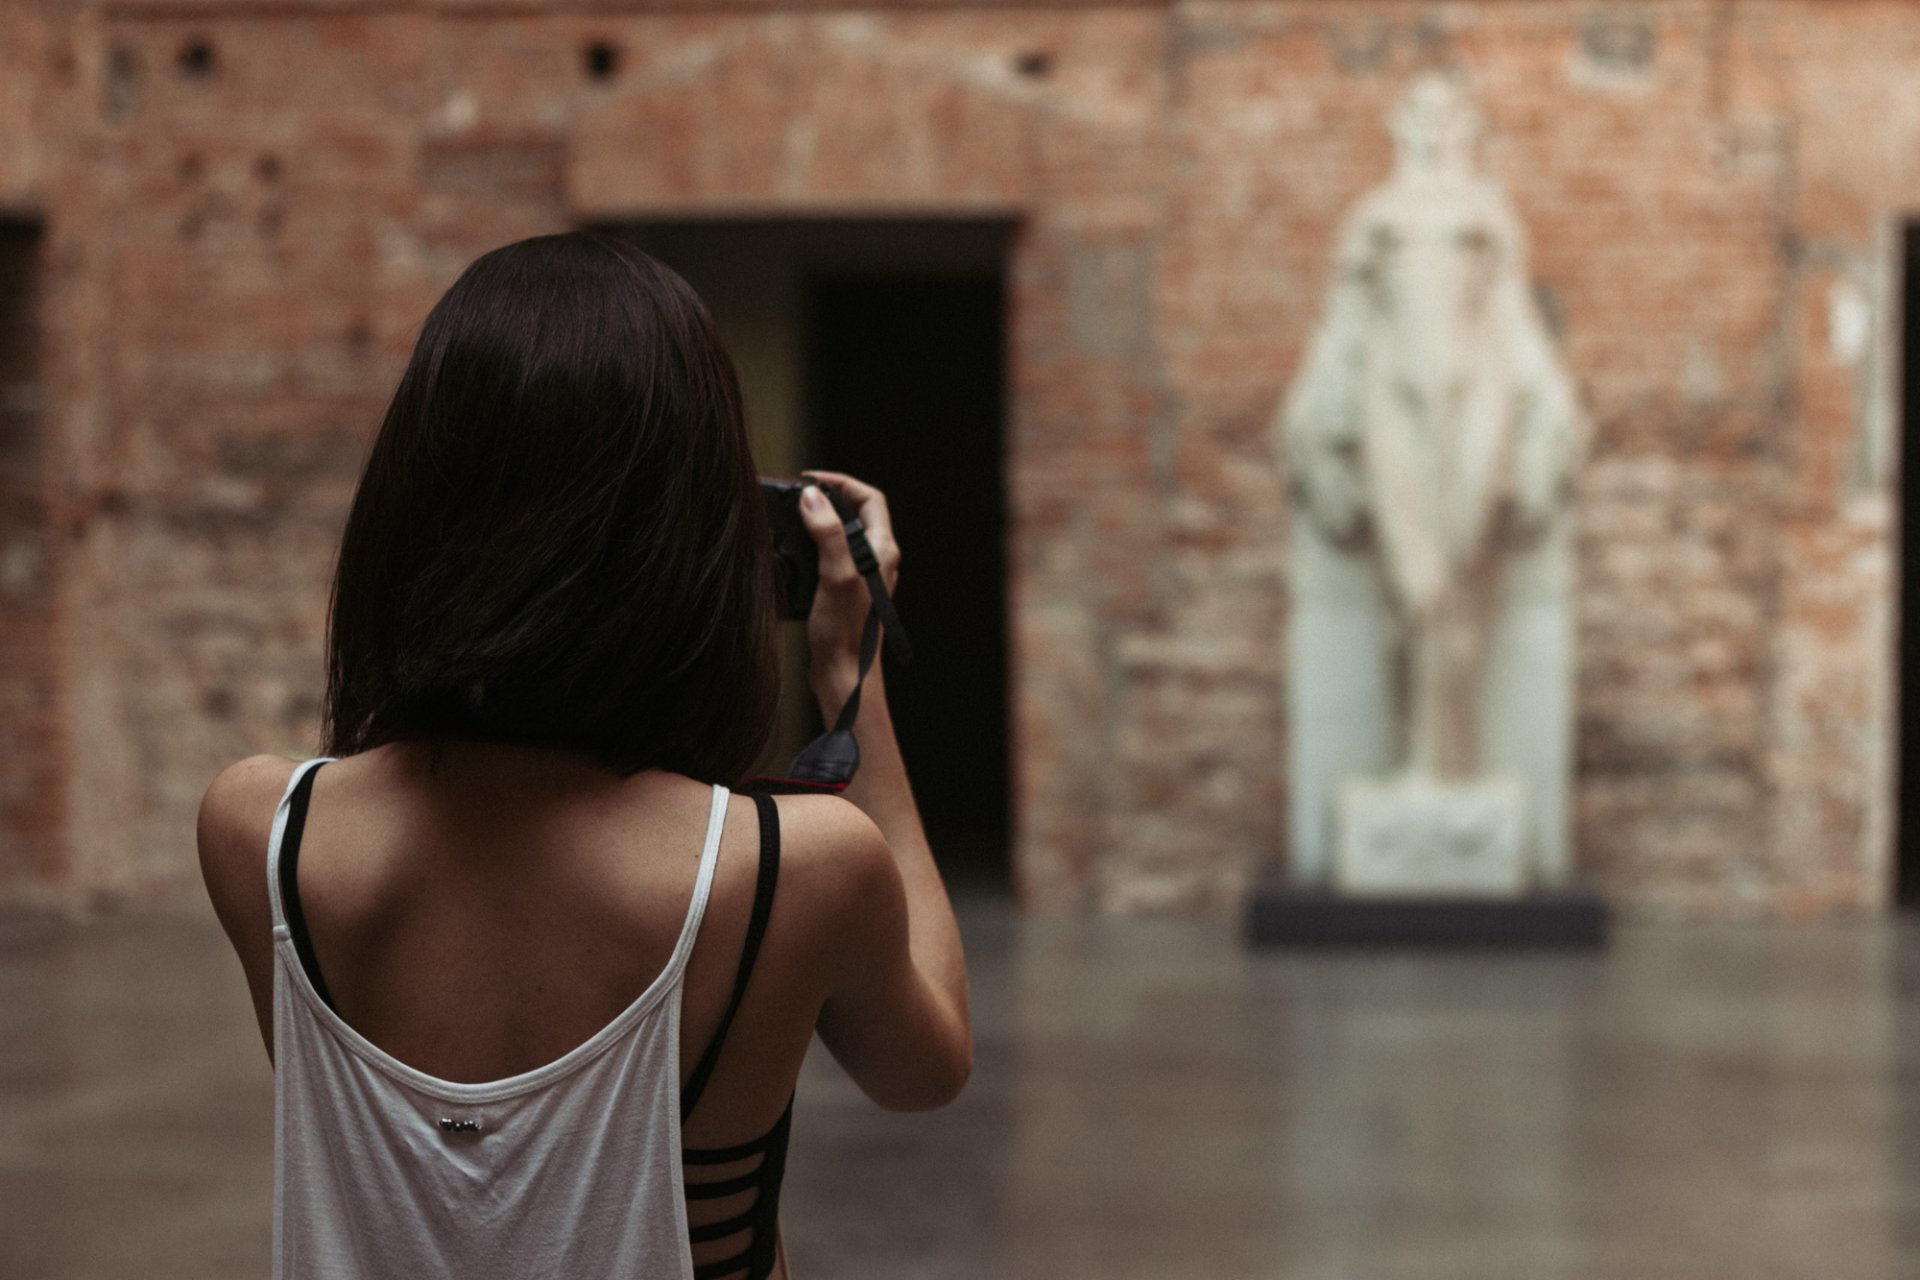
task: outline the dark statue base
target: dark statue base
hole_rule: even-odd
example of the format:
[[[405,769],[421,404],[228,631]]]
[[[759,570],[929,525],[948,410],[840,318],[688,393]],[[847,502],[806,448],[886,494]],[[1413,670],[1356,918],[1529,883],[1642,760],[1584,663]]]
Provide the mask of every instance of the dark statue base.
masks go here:
[[[1268,877],[1256,889],[1248,915],[1248,940],[1253,946],[1301,949],[1422,949],[1597,950],[1604,945],[1607,928],[1607,907],[1597,894],[1578,888],[1536,892],[1515,898],[1472,897],[1348,896],[1326,889],[1294,886],[1277,875]]]

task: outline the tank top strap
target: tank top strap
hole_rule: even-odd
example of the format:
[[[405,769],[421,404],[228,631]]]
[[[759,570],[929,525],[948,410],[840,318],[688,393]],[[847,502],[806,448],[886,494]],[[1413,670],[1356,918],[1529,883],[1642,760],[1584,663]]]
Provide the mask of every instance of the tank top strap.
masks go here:
[[[275,812],[267,848],[267,873],[272,923],[277,937],[288,927],[288,904],[283,897],[280,870],[283,857],[297,858],[314,774],[320,766],[333,761],[333,757],[317,757],[300,763],[292,773]]]
[[[731,792],[724,786],[714,783],[707,830],[693,892],[681,932],[665,969],[665,974],[675,981],[684,969],[691,951],[708,903]]]

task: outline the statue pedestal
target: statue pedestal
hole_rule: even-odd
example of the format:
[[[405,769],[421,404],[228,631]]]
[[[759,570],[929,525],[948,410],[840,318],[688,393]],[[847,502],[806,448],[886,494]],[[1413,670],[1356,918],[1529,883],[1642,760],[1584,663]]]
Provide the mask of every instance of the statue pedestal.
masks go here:
[[[1538,888],[1532,876],[1525,786],[1517,776],[1494,776],[1459,782],[1416,776],[1373,778],[1350,776],[1338,788],[1337,841],[1330,885],[1294,884],[1276,870],[1256,888],[1248,918],[1248,938],[1253,945],[1312,949],[1465,948],[1592,950],[1604,945],[1608,912],[1597,894],[1577,888]]]
[[[1347,895],[1519,897],[1530,881],[1524,784],[1518,778],[1501,776],[1455,781],[1410,775],[1384,779],[1349,777],[1339,788],[1337,815],[1338,837],[1332,879],[1334,888]]]
[[[1592,951],[1605,945],[1608,910],[1598,894],[1577,888],[1540,890],[1518,897],[1343,896],[1325,888],[1296,886],[1277,870],[1256,887],[1247,918],[1247,940],[1256,947],[1316,950],[1419,950]]]

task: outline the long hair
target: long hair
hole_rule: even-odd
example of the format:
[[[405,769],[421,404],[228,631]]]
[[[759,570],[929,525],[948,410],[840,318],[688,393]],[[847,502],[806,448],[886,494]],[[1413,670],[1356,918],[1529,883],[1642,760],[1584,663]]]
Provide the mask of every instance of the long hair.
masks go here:
[[[593,233],[528,238],[474,261],[433,308],[393,397],[351,506],[340,549],[329,616],[324,751],[346,756],[410,734],[498,738],[582,749],[624,775],[656,767],[711,782],[737,782],[770,735],[777,699],[772,553],[733,369],[701,301],[678,275],[632,245]]]

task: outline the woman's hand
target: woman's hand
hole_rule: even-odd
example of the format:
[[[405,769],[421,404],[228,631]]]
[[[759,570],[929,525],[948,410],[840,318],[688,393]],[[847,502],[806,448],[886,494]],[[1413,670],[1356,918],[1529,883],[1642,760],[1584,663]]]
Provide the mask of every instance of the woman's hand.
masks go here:
[[[855,567],[842,521],[829,500],[812,485],[801,494],[800,509],[802,520],[819,549],[819,585],[807,623],[809,647],[809,681],[830,722],[857,683],[860,641],[871,605],[870,591]],[[831,488],[854,503],[889,593],[894,592],[901,553],[894,537],[885,496],[880,490],[842,473],[807,470],[802,477]]]

